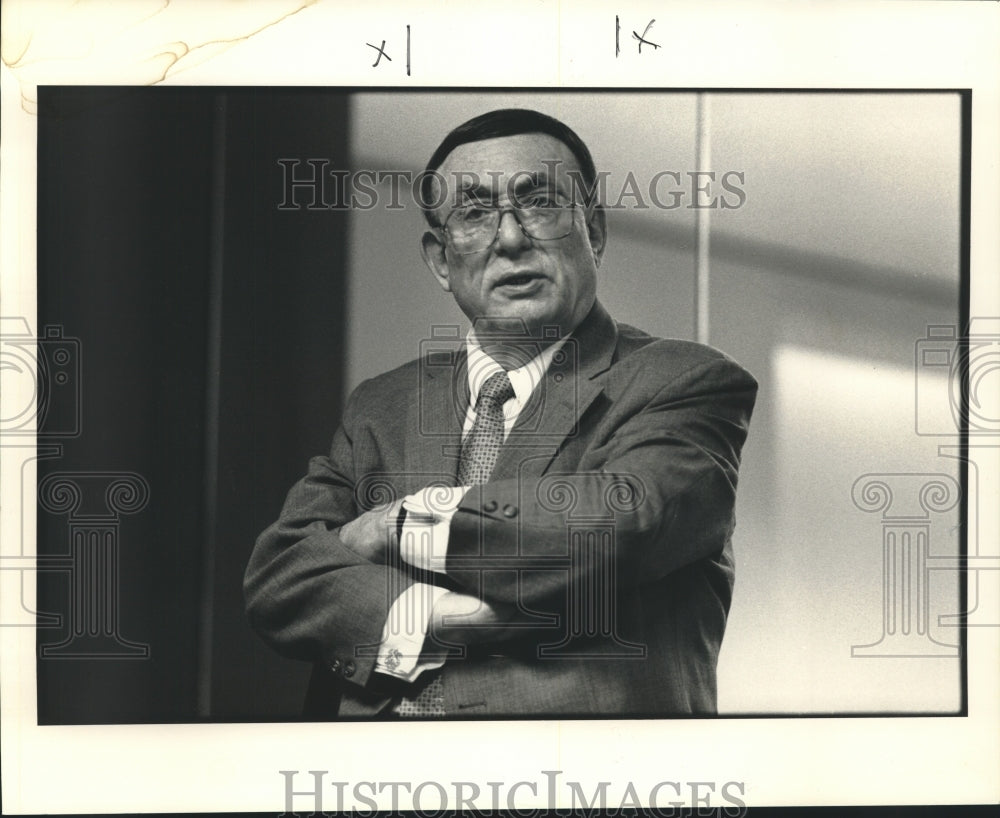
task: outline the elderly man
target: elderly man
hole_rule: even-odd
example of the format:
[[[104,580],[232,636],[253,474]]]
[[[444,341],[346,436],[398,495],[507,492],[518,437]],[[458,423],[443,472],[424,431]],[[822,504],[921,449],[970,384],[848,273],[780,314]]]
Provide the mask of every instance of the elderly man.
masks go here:
[[[606,217],[595,197],[596,173],[589,150],[567,125],[537,112],[509,109],[484,114],[452,130],[432,157],[421,190],[429,227],[422,239],[423,257],[439,286],[454,297],[473,327],[456,349],[432,345],[423,357],[362,384],[350,398],[328,456],[313,458],[307,475],[289,494],[279,520],[260,536],[246,572],[245,592],[251,624],[276,651],[315,663],[305,715],[315,718],[365,718],[710,714],[716,709],[716,666],[735,579],[731,548],[738,467],[757,388],[753,378],[722,353],[696,343],[657,339],[612,319],[596,298],[597,272],[606,242]]]

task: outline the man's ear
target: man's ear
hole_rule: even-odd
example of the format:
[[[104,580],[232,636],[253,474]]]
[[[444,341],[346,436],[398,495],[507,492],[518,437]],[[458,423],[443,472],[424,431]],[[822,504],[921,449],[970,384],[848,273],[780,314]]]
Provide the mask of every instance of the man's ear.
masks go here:
[[[595,264],[599,266],[606,244],[607,234],[606,213],[602,205],[596,204],[587,224],[589,238],[595,260]]]
[[[451,287],[449,275],[449,270],[446,257],[446,249],[444,241],[438,232],[433,230],[426,230],[422,236],[421,251],[424,261],[441,288],[446,292],[451,292]]]

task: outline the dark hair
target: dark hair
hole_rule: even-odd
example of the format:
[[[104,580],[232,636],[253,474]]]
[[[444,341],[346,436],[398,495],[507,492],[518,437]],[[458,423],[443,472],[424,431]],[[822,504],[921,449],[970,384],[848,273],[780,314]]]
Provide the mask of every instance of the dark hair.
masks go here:
[[[596,169],[589,150],[577,134],[565,124],[547,115],[528,109],[507,108],[495,110],[478,116],[454,128],[444,139],[432,155],[421,178],[420,189],[420,204],[429,223],[435,225],[432,206],[433,198],[431,189],[432,179],[438,175],[437,170],[451,152],[460,145],[494,138],[530,133],[542,133],[554,137],[568,147],[578,162],[587,190],[594,191],[596,180]]]

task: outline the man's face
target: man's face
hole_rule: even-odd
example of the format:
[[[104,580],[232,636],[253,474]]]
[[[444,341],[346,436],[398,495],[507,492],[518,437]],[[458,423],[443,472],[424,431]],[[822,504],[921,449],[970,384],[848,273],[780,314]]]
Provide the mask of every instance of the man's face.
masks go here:
[[[545,240],[528,237],[511,211],[502,214],[495,241],[483,250],[469,254],[459,253],[444,231],[427,231],[423,241],[424,258],[443,290],[451,292],[462,310],[477,328],[493,329],[489,319],[521,319],[531,335],[538,337],[545,326],[559,326],[562,336],[573,330],[588,313],[596,298],[596,271],[605,240],[603,213],[588,214],[581,201],[577,201],[570,233],[565,238]],[[453,149],[438,170],[448,186],[446,201],[436,212],[439,224],[444,223],[456,202],[456,180],[469,188],[464,195],[482,202],[511,203],[512,192],[519,202],[531,197],[532,191],[558,194],[566,201],[580,200],[568,171],[579,173],[579,166],[569,147],[547,134],[530,133],[466,143]],[[479,179],[480,188],[474,190],[471,179]]]

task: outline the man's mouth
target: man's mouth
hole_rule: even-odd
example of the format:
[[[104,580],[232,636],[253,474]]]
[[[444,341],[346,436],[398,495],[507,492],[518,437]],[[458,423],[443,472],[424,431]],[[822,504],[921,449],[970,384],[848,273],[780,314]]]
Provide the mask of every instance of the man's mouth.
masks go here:
[[[501,276],[496,282],[495,287],[507,291],[532,290],[538,286],[545,279],[542,275],[532,272],[522,272],[520,273],[512,273]]]

